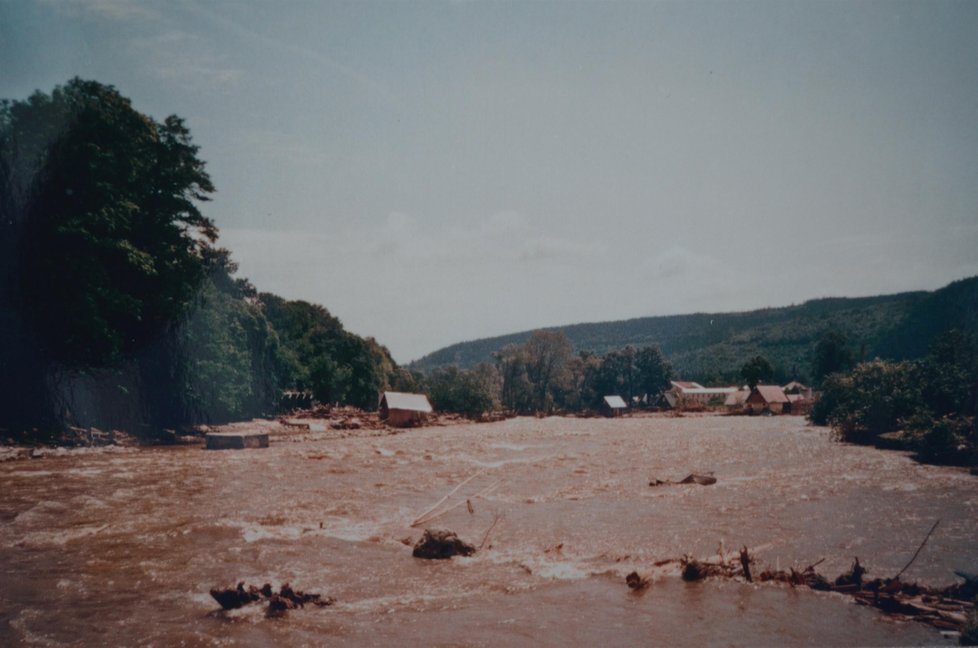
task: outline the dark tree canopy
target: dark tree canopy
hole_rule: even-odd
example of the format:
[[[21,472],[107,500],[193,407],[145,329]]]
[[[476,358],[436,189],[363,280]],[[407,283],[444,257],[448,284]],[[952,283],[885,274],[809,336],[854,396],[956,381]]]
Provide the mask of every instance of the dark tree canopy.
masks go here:
[[[68,366],[98,366],[112,363],[143,346],[184,313],[204,273],[203,255],[217,236],[213,223],[201,214],[196,205],[215,190],[182,119],[172,115],[160,123],[138,112],[114,87],[75,78],[48,95],[38,92],[26,100],[0,103],[0,185],[7,191],[2,203],[3,219],[19,228],[20,252],[17,270],[20,306],[50,358]]]
[[[753,388],[762,381],[770,379],[774,372],[769,362],[762,356],[756,356],[746,362],[741,369],[741,376],[747,383],[749,387]]]
[[[853,365],[853,358],[849,346],[848,340],[844,334],[835,330],[826,332],[815,345],[812,372],[813,380],[816,385],[821,385],[826,377],[834,373],[848,371]]]

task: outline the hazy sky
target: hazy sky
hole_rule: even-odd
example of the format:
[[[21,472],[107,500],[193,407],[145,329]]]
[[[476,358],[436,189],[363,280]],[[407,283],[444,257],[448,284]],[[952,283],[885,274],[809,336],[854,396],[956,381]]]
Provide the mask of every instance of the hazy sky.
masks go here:
[[[821,296],[852,296],[937,287],[978,272],[978,2],[682,2],[389,2],[156,2],[100,0],[0,1],[0,97],[21,99],[78,75],[115,85],[140,110],[160,119],[173,112],[185,118],[219,191],[205,210],[220,227],[222,241],[259,289],[323,304],[357,334],[376,336],[403,363],[449,343],[543,326],[641,316],[786,305]]]

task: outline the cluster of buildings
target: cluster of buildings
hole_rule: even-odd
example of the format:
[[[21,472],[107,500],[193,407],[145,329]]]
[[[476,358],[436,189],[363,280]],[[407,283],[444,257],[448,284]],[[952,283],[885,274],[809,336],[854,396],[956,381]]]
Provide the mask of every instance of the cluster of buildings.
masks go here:
[[[672,387],[663,394],[663,404],[672,409],[683,410],[724,409],[730,412],[742,412],[750,414],[761,414],[804,413],[810,407],[814,397],[813,390],[800,382],[794,381],[783,386],[773,385],[758,385],[752,388],[747,386],[735,387],[705,387],[699,383],[686,381],[671,381]]]
[[[696,382],[684,381],[671,381],[671,387],[662,394],[661,405],[676,410],[725,410],[731,413],[762,414],[806,413],[813,402],[813,390],[800,382],[794,381],[785,385],[758,385],[752,388],[746,386],[706,387]],[[426,395],[388,391],[382,394],[379,405],[379,418],[392,426],[403,427],[423,425],[433,410]],[[619,417],[628,411],[628,405],[620,395],[610,395],[604,397],[600,407],[601,414],[608,417]]]

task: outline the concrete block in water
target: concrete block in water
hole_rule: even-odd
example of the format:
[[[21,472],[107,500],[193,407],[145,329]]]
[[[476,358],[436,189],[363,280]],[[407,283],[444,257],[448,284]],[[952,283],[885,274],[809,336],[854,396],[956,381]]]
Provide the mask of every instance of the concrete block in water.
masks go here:
[[[267,433],[255,432],[243,432],[239,433],[229,432],[221,432],[219,433],[208,433],[206,436],[206,445],[207,449],[235,449],[258,448],[267,448],[269,445],[269,438]]]

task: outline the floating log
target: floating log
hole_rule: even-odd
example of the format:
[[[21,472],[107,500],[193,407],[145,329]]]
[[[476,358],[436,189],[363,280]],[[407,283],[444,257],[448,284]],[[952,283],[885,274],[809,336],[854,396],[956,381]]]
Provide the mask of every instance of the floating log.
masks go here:
[[[654,479],[649,482],[649,486],[676,485],[694,484],[703,485],[712,485],[717,482],[717,478],[710,473],[702,474],[691,473],[684,478],[678,481]]]

